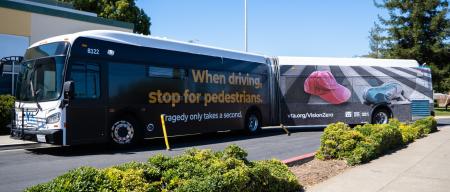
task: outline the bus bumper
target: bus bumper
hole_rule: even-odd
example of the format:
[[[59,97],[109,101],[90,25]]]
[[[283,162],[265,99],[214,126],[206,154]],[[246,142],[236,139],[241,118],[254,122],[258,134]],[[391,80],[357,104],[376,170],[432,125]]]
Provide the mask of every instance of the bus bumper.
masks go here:
[[[14,129],[12,130],[11,131],[11,138],[16,139],[26,140],[33,141],[41,143],[45,143],[57,145],[62,145],[62,139],[63,135],[61,129],[55,129],[39,130],[35,130],[23,129],[25,130],[19,129]]]

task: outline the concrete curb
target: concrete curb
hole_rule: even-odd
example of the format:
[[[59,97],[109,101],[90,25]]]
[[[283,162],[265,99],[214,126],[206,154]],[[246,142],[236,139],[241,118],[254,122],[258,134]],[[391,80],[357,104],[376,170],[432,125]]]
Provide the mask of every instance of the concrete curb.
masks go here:
[[[316,153],[314,152],[310,153],[309,153],[294,157],[283,160],[281,162],[289,166],[300,165],[308,162],[314,159]]]
[[[450,117],[450,116],[436,116],[433,118],[438,119],[449,119]]]
[[[33,148],[41,145],[38,143],[26,143],[24,144],[18,144],[4,145],[0,145],[0,151],[8,150],[19,149],[25,149],[31,147]]]

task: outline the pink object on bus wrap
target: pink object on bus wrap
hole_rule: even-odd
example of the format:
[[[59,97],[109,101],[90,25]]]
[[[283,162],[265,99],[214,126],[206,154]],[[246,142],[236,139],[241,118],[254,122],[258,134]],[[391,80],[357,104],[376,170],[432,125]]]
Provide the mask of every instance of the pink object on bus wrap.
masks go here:
[[[334,104],[340,104],[346,102],[351,97],[351,93],[349,89],[337,83],[333,75],[328,71],[315,71],[305,80],[304,85],[304,91],[307,93],[318,96],[329,103]]]

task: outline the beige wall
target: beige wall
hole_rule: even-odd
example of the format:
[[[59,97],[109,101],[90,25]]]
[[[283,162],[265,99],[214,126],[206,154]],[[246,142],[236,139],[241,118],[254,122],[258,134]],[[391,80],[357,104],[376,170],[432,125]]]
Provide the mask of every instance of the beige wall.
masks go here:
[[[123,31],[128,32],[132,32],[132,29],[127,29],[111,26],[92,23],[69,19],[51,16],[33,13],[32,12],[31,19],[31,33],[30,44],[32,44],[43,39],[48,38],[54,36],[73,33],[86,30],[98,30],[102,29]]]
[[[20,36],[29,38],[29,45],[41,40],[54,36],[73,33],[88,30],[98,30],[102,29],[109,30],[115,30],[128,32],[132,32],[132,29],[128,29],[106,25],[93,23],[70,19],[40,14],[21,11],[0,7],[0,34]],[[8,45],[3,47],[10,46]]]
[[[31,36],[31,13],[4,8],[0,8],[0,34],[5,34],[21,36],[25,36],[27,37]]]

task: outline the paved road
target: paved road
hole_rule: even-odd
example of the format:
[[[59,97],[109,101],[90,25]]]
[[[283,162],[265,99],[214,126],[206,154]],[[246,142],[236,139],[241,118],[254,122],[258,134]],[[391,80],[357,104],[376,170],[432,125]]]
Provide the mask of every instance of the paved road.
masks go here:
[[[322,129],[291,129],[292,133],[291,136],[287,136],[281,129],[265,129],[262,134],[255,136],[244,136],[238,132],[219,133],[175,138],[169,138],[173,149],[172,151],[166,151],[163,140],[159,139],[150,140],[139,146],[129,149],[112,149],[106,146],[85,146],[62,148],[54,148],[0,151],[0,191],[20,191],[29,186],[48,181],[57,176],[71,169],[81,166],[105,167],[131,161],[145,161],[151,156],[158,153],[170,155],[176,155],[181,153],[186,149],[191,147],[204,148],[210,148],[214,150],[220,150],[231,144],[236,144],[246,149],[249,154],[249,159],[256,160],[275,158],[280,159],[286,159],[295,156],[315,151],[319,145]]]

